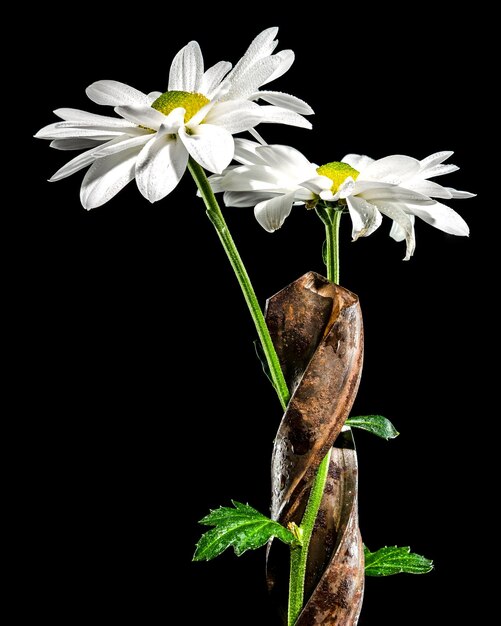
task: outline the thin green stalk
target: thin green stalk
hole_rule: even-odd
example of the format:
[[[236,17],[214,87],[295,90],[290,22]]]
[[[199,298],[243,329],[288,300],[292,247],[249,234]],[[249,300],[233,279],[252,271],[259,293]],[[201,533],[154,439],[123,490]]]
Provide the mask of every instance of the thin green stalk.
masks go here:
[[[188,167],[205,203],[208,216],[216,230],[234,271],[241,288],[259,337],[268,365],[273,384],[280,400],[283,409],[285,410],[290,397],[289,391],[282,372],[279,361],[254,290],[242,260],[235,245],[206,175],[202,167],[190,158],[188,163]]]
[[[331,451],[330,450],[320,464],[312,486],[304,515],[300,527],[302,534],[302,545],[291,549],[290,568],[288,618],[288,626],[294,626],[302,610],[304,603],[304,588],[309,546],[322,498],[328,473]],[[317,208],[317,213],[325,226],[326,234],[325,261],[327,269],[327,279],[339,284],[339,229],[342,210],[327,206],[321,206]]]
[[[326,482],[331,454],[331,449],[329,451],[320,464],[314,481],[311,489],[306,509],[301,524],[300,528],[302,532],[302,545],[291,549],[289,591],[288,620],[288,626],[294,626],[303,607],[304,601],[304,587],[307,561],[310,542],[318,512],[321,502]]]
[[[339,227],[342,214],[342,210],[338,208],[325,206],[319,206],[316,211],[325,226],[326,235],[325,252],[324,258],[327,270],[327,279],[339,285]]]

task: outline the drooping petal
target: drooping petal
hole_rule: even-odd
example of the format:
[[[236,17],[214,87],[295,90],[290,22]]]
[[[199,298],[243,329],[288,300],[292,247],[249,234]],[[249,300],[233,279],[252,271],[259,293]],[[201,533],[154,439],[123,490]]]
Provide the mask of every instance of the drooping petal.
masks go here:
[[[176,187],[185,172],[188,160],[188,152],[179,138],[171,138],[168,133],[158,133],[154,140],[148,143],[139,154],[136,165],[136,180],[139,190],[150,202],[155,202],[165,197]]]
[[[392,220],[392,225],[389,234],[391,238],[398,242],[405,241],[405,234],[404,230],[400,227],[398,223]],[[411,214],[412,215],[408,215],[408,216],[414,226],[415,216]]]
[[[346,199],[352,223],[352,240],[354,241],[361,237],[366,237],[373,233],[380,225],[382,221],[382,217],[377,207],[362,198],[352,196]]]
[[[131,122],[147,129],[157,130],[167,117],[164,114],[148,105],[128,105],[116,107],[115,111],[125,119]]]
[[[346,163],[358,171],[361,172],[374,162],[374,159],[366,155],[350,154],[346,154],[343,158],[341,162]]]
[[[203,75],[198,90],[210,100],[211,100],[216,90],[220,85],[223,79],[230,70],[232,66],[230,62],[222,61],[209,68]]]
[[[148,105],[149,101],[148,96],[136,89],[118,81],[108,80],[101,80],[90,85],[86,90],[87,96],[94,102],[101,105],[115,106],[130,105]]]
[[[285,220],[289,215],[291,211],[294,199],[294,192],[290,192],[261,202],[255,206],[254,213],[257,220],[264,229],[268,232],[273,232],[281,227]]]
[[[429,224],[440,230],[449,234],[460,236],[469,236],[469,228],[466,222],[459,214],[449,207],[441,203],[437,202],[429,206],[406,206],[407,210]]]
[[[101,145],[102,140],[97,140],[90,138],[64,138],[62,139],[55,139],[50,143],[50,147],[60,150],[66,151],[86,149],[96,147],[96,145]]]
[[[379,201],[375,203],[379,211],[396,222],[405,234],[406,248],[406,254],[403,260],[409,260],[413,254],[415,249],[415,234],[413,221],[403,208],[396,203],[388,203]]]
[[[202,54],[199,44],[195,41],[191,41],[177,53],[172,62],[169,75],[168,90],[175,91],[198,92],[203,74],[204,66]]]
[[[51,183],[65,178],[88,166],[96,160],[96,155],[103,146],[99,145],[78,155],[72,159],[57,171],[54,174],[49,180]],[[111,141],[104,145],[112,144],[115,143],[116,139]]]
[[[311,129],[313,124],[297,113],[280,107],[272,106],[261,106],[261,110],[263,115],[262,123],[278,123],[290,125],[303,128]]]
[[[248,130],[260,123],[262,117],[261,108],[255,103],[244,100],[232,100],[225,102],[221,102],[212,107],[205,119],[205,123],[222,127],[232,134]]]
[[[360,172],[358,180],[372,180],[394,184],[398,185],[401,181],[414,175],[420,170],[420,164],[418,160],[404,155],[391,155],[372,162]]]
[[[193,159],[203,167],[213,173],[221,173],[229,164],[233,158],[234,150],[234,143],[232,135],[225,129],[217,126],[206,124],[188,128],[189,132],[182,125],[179,130],[179,135],[186,148]]]
[[[287,72],[290,68],[295,60],[295,56],[293,51],[288,49],[278,52],[274,57],[279,59],[280,63],[276,69],[273,73],[262,85],[269,83],[278,78]]]
[[[304,101],[292,95],[275,91],[257,91],[249,96],[249,100],[256,100],[261,99],[275,106],[278,106],[295,112],[300,114],[307,115],[314,113],[313,109]]]
[[[134,178],[135,168],[135,164],[140,148],[135,148],[100,159],[94,162],[84,177],[81,188],[80,197],[82,205],[88,210],[100,206],[108,201],[113,197],[129,182]]]

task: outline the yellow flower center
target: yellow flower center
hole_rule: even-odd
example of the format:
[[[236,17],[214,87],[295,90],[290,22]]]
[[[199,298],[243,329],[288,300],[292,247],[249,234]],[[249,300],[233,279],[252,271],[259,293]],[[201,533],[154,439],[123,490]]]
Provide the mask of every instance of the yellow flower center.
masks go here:
[[[333,184],[330,190],[335,194],[346,178],[351,177],[356,180],[360,172],[344,162],[331,162],[317,168],[317,173],[327,177],[332,180]]]
[[[186,110],[184,121],[187,122],[204,106],[210,102],[208,98],[202,94],[198,93],[193,93],[181,91],[167,91],[160,96],[153,102],[151,106],[165,115],[167,115],[177,108],[182,107]]]

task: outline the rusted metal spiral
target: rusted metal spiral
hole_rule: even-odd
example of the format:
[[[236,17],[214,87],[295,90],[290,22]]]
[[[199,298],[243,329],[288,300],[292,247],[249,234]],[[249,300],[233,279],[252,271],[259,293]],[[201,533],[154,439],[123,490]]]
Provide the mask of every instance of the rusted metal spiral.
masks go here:
[[[363,328],[358,296],[310,271],[267,301],[266,320],[291,393],[291,398],[275,439],[272,461],[272,517],[285,525],[293,521],[299,526],[318,466],[332,446],[332,453],[327,482],[310,546],[305,585],[305,604],[295,626],[353,626],[357,624],[362,604],[364,581],[363,547],[358,525],[357,494],[357,458],[350,430],[341,432],[357,393],[363,361]],[[286,624],[286,613],[289,569],[288,550],[276,541],[269,546],[267,560],[267,578],[270,591]]]

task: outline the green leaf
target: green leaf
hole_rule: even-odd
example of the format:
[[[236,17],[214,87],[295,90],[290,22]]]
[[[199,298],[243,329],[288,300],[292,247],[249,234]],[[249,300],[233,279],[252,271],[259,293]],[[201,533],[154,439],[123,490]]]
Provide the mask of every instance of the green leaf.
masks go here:
[[[397,437],[399,433],[388,419],[379,415],[368,415],[364,416],[351,417],[345,421],[347,425],[365,430],[384,439],[388,440]]]
[[[384,547],[373,553],[364,545],[365,567],[365,572],[366,576],[387,576],[401,573],[422,574],[430,572],[433,568],[433,562],[423,556],[410,552],[410,547]]]
[[[298,541],[294,534],[278,523],[261,514],[251,506],[234,501],[232,501],[235,508],[225,507],[212,511],[200,521],[201,525],[216,526],[202,535],[197,545],[193,561],[211,560],[219,555],[230,546],[233,546],[235,552],[238,557],[248,549],[256,549],[266,544],[271,537],[275,537],[290,545],[297,545]]]
[[[275,387],[273,380],[271,376],[270,370],[261,342],[257,340],[253,342],[256,354],[261,364],[264,373],[273,387]]]

